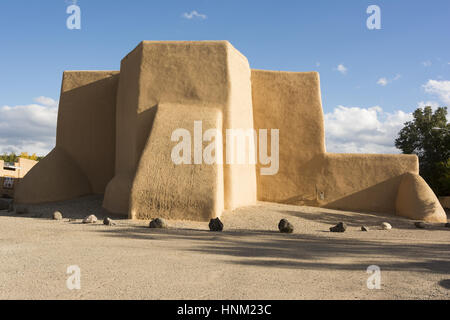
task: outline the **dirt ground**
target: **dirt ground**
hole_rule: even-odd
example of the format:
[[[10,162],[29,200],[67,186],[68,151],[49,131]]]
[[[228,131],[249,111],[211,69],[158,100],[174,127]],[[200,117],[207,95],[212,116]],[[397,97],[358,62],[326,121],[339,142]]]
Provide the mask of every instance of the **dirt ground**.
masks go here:
[[[225,227],[224,233],[208,232],[208,224],[183,221],[169,221],[170,228],[166,230],[148,229],[148,221],[116,220],[117,225],[112,227],[104,226],[101,221],[105,214],[101,207],[101,198],[95,196],[59,203],[31,206],[29,214],[19,215],[14,213],[0,212],[0,299],[450,299],[450,230],[441,224],[431,225],[426,229],[416,229],[412,221],[390,216],[346,212],[316,208],[262,203],[226,214],[222,217]],[[81,290],[68,290],[66,283],[68,266],[77,265],[81,271]],[[381,269],[381,289],[367,289],[367,267],[375,264]],[[276,230],[280,218],[287,218],[295,227],[294,234],[281,234]],[[344,233],[330,233],[328,228],[341,221],[347,223],[349,229]],[[81,219],[90,214],[98,215],[99,223],[91,225],[82,224]],[[54,210],[62,211],[64,219],[58,222],[50,219]],[[394,228],[388,231],[380,230],[379,225],[385,221],[389,222]],[[361,224],[372,229],[368,232],[360,231]]]

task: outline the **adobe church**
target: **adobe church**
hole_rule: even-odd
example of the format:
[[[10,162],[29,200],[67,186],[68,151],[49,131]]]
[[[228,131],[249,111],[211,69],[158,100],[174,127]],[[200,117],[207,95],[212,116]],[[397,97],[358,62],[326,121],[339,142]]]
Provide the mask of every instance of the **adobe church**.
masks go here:
[[[446,214],[433,192],[419,174],[418,158],[414,155],[336,154],[326,152],[324,125],[319,76],[318,72],[288,72],[252,70],[246,58],[227,41],[205,41],[186,42],[143,41],[121,61],[120,71],[64,71],[59,107],[56,147],[30,171],[16,188],[15,203],[33,204],[66,200],[90,194],[104,194],[103,206],[110,212],[127,216],[132,219],[148,219],[157,217],[203,221],[220,216],[224,211],[255,204],[260,201],[323,207],[351,211],[389,213],[413,219],[434,222],[447,222]],[[203,130],[214,129],[224,132],[229,129],[279,130],[278,153],[279,168],[276,174],[263,176],[260,172],[265,165],[260,163],[229,163],[225,161],[212,164],[175,164],[170,157],[176,143],[171,140],[172,133],[179,128],[186,128],[194,136],[194,121],[202,121]],[[247,144],[246,148],[258,150],[258,146]]]

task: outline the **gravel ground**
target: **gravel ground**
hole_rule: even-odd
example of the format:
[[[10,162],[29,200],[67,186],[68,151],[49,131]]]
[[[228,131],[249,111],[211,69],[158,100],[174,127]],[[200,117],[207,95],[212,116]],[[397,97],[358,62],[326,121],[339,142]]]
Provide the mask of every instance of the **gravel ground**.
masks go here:
[[[165,230],[148,229],[148,221],[134,221],[112,217],[118,225],[112,227],[104,226],[102,221],[106,214],[101,208],[101,197],[93,196],[70,201],[29,207],[29,213],[21,215],[0,211],[0,299],[450,299],[450,230],[441,224],[429,225],[427,229],[416,229],[413,221],[391,216],[347,212],[317,208],[263,203],[224,214],[222,218],[225,228],[223,233],[208,232],[208,223],[181,221],[168,221],[170,228]],[[81,271],[81,290],[68,290],[66,283],[68,266],[77,265]],[[367,267],[375,264],[381,268],[381,289],[367,289]],[[295,226],[294,234],[280,234],[277,230],[278,221],[284,217]],[[342,221],[349,225],[346,233],[330,233],[328,228]],[[95,214],[99,219],[98,224],[84,225],[80,220],[90,214]],[[50,219],[54,210],[60,210],[65,218],[58,222]],[[387,221],[394,227],[388,231],[381,230],[380,224]],[[370,232],[359,231],[362,225],[369,226]]]

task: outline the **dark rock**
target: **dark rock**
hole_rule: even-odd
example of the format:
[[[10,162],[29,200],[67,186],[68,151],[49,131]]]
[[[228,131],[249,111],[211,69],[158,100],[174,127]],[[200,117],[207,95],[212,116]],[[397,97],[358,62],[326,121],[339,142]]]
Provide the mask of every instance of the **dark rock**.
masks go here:
[[[361,231],[368,232],[369,230],[369,228],[365,226],[362,226],[361,229]]]
[[[281,219],[278,225],[278,228],[281,233],[293,233],[294,229],[293,225],[287,220],[285,219]]]
[[[446,223],[445,226],[446,228],[450,228],[450,223]]]
[[[423,222],[415,222],[414,224],[416,228],[421,229],[426,229],[427,225]]]
[[[153,220],[152,220],[149,225],[150,228],[158,228],[160,229],[167,228],[167,224],[165,220],[161,218],[157,218]]]
[[[62,220],[63,218],[62,213],[58,211],[55,211],[53,214],[53,220]]]
[[[105,217],[103,221],[103,224],[109,226],[113,226],[117,224],[111,219],[107,217]]]
[[[330,232],[345,232],[347,228],[346,224],[342,222],[339,223],[335,226],[330,228]]]
[[[9,207],[7,211],[8,212],[13,212],[15,208],[14,207],[14,203],[12,202],[10,202]]]
[[[224,230],[223,229],[224,225],[223,224],[219,218],[215,218],[217,219],[211,219],[209,223],[209,227],[210,231],[220,232]]]

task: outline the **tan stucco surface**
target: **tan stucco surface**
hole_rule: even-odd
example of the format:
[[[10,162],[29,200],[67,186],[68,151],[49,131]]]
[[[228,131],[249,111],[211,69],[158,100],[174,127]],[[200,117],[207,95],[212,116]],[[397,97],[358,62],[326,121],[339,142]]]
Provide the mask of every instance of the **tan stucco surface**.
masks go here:
[[[37,164],[37,161],[29,159],[19,157],[17,161],[13,165],[15,168],[15,170],[8,170],[4,168],[5,164],[4,160],[0,160],[0,177],[10,177],[18,179],[23,178],[33,167],[33,166]]]
[[[19,157],[16,163],[10,164],[6,164],[7,166],[6,168],[4,160],[0,160],[0,197],[5,196],[14,197],[15,190],[17,186],[20,182],[33,167],[35,165],[38,163],[37,161],[25,158]]]
[[[17,200],[24,203],[35,203],[68,199],[87,194],[104,192],[103,207],[111,212],[139,219],[161,217],[204,221],[212,217],[220,216],[222,212],[253,204],[258,200],[298,205],[306,205],[345,210],[396,213],[409,218],[442,221],[442,207],[424,181],[419,179],[417,157],[412,155],[397,155],[331,154],[326,152],[324,123],[319,76],[318,72],[291,72],[251,70],[247,59],[226,41],[143,41],[121,61],[120,71],[64,72],[60,102],[56,148],[32,170],[18,189]],[[247,158],[245,164],[226,164],[227,129],[254,129],[258,130],[266,129],[271,137],[271,129],[279,130],[279,169],[275,175],[264,175],[260,172],[268,165],[251,164]],[[171,150],[178,143],[171,141],[171,133],[178,128],[187,129],[192,135],[194,121],[203,120],[203,131],[215,127],[223,132],[223,162],[219,164],[175,165],[170,157]],[[257,145],[246,144],[245,153]],[[267,150],[271,150],[270,138]]]
[[[396,207],[398,215],[418,220],[423,220],[429,222],[447,222],[447,216],[445,212],[434,193],[422,177],[417,174],[408,173],[402,176],[401,182],[398,190],[398,194],[396,200]]]
[[[172,145],[166,142],[177,128],[184,128],[190,132],[192,156],[194,151],[194,121],[202,119],[203,132],[209,129],[222,129],[222,116],[220,110],[216,108],[167,104],[160,104],[158,109],[152,132],[142,154],[134,180],[131,195],[130,206],[131,218],[148,219],[159,217],[174,219],[182,219],[187,217],[191,220],[205,221],[221,215],[224,209],[223,166],[206,164],[193,165],[187,164],[175,165],[171,158]],[[200,142],[204,150],[210,144]]]
[[[90,194],[92,191],[88,180],[79,167],[62,147],[55,147],[51,152],[34,167],[18,185],[15,191],[15,202],[20,203],[33,204],[72,199],[83,195]]]
[[[333,154],[327,153],[317,187],[319,193],[324,192],[324,200],[319,200],[320,205],[328,208],[357,211],[365,211],[385,213],[395,213],[395,202],[400,181],[403,174],[407,172],[418,173],[418,158],[414,155],[387,155],[365,154]]]
[[[275,175],[259,175],[262,165],[257,165],[258,200],[285,203],[304,203],[315,198],[315,182],[321,166],[321,160],[325,152],[324,124],[320,93],[319,74],[315,72],[308,72],[302,73],[252,70],[252,91],[255,129],[279,129],[279,172]],[[271,150],[270,143],[267,149]]]
[[[310,205],[342,210],[365,211],[396,214],[397,193],[404,173],[418,174],[418,158],[414,155],[337,154],[325,153],[325,136],[319,76],[317,72],[287,72],[252,70],[252,87],[255,129],[265,129],[280,128],[279,155],[280,169],[277,175],[267,176],[257,175],[258,200],[299,205]],[[434,201],[436,213],[444,221],[444,217],[437,213],[442,211],[439,202]],[[403,216],[418,217],[412,212],[403,211]],[[426,200],[416,196],[416,200],[421,203]],[[423,217],[429,215],[423,212]]]
[[[63,77],[58,116],[57,135],[56,146],[51,153],[36,165],[22,181],[16,190],[15,200],[22,203],[35,203],[64,200],[82,195],[94,193],[103,193],[106,185],[113,175],[115,154],[115,120],[116,94],[119,75],[116,71],[65,71]]]
[[[137,167],[148,139],[165,139],[166,144],[171,141],[167,131],[162,137],[160,131],[153,131],[152,126],[160,105],[165,104],[174,108],[186,106],[216,109],[221,112],[224,128],[253,129],[250,70],[247,59],[243,56],[226,41],[190,42],[158,42],[144,41],[122,60],[117,109],[117,141],[116,176],[109,184],[106,190],[104,204],[105,208],[114,213],[127,213],[129,209],[129,199],[125,194],[130,194],[130,188],[134,179]],[[224,201],[225,209],[232,209],[245,205],[250,205],[256,203],[256,181],[254,165],[223,165],[224,183]],[[175,129],[184,127],[174,118],[167,117],[165,123]],[[185,123],[190,128],[195,120],[203,120],[200,114],[197,118],[190,116]],[[138,200],[136,192],[134,202],[142,204],[149,203],[149,199]],[[204,192],[215,190],[216,186],[212,183]],[[191,174],[191,168],[182,168],[187,175]],[[185,212],[185,218],[196,218],[198,214],[191,216]],[[167,168],[174,164],[168,159]],[[166,152],[170,152],[173,146],[167,147]],[[151,176],[147,176],[147,181],[151,181]],[[155,149],[147,152],[159,152]],[[204,198],[211,197],[205,193]],[[134,215],[130,210],[130,217]]]

